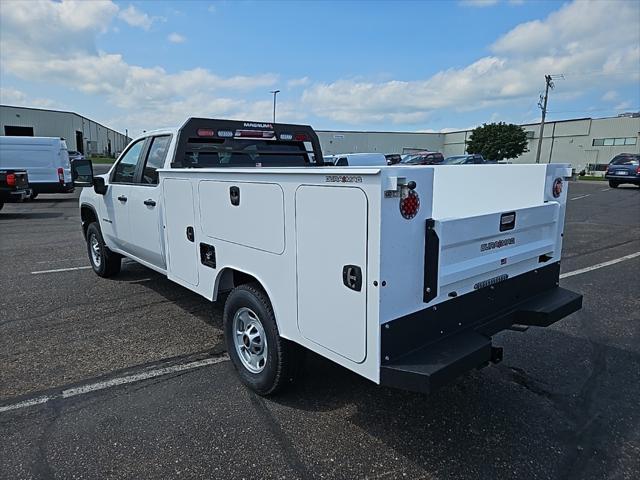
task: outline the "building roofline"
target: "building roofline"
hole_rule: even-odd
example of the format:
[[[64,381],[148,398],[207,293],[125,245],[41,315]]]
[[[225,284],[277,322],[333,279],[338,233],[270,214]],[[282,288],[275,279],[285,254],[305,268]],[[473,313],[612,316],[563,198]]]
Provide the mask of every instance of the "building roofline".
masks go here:
[[[125,137],[126,138],[132,138],[114,129],[104,125],[101,123],[84,116],[72,111],[60,110],[42,108],[30,107],[18,106],[14,105],[0,104],[0,107],[5,107],[23,109],[61,113],[72,114],[101,126],[102,127]]]
[[[390,131],[352,130],[332,130],[320,129],[318,130],[314,130],[318,133],[363,133],[370,134],[368,133],[381,134],[428,134],[441,135],[445,133],[451,133],[449,132],[436,132],[414,131]]]

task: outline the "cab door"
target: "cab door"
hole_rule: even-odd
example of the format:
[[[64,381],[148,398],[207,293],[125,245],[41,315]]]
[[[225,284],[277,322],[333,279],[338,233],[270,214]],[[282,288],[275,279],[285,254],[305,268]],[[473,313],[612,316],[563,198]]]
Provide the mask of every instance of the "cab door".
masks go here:
[[[148,143],[138,161],[138,171],[136,175],[136,182],[131,184],[128,197],[129,219],[130,228],[128,250],[131,255],[164,270],[166,266],[164,251],[161,239],[163,235],[161,221],[162,216],[161,189],[158,184],[158,169],[163,168],[171,139],[171,135],[161,135],[148,138]]]
[[[100,208],[101,214],[100,224],[102,233],[107,245],[128,252],[128,247],[130,235],[129,210],[129,203],[130,189],[136,177],[138,162],[145,145],[146,139],[142,139],[132,144],[129,148],[120,158],[110,175],[109,186],[106,193],[103,197],[103,203]]]

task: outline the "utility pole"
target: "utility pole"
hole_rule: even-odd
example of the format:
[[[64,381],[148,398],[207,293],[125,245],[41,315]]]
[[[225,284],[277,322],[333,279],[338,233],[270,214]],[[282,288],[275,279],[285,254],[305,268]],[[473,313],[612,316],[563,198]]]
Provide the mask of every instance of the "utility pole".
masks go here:
[[[547,111],[547,107],[549,88],[554,89],[554,84],[551,75],[545,75],[545,84],[546,82],[545,92],[544,96],[540,95],[540,99],[537,105],[542,109],[542,114],[539,134],[539,138],[537,151],[536,156],[536,163],[540,163],[540,158],[544,131],[545,121]]]
[[[276,97],[279,92],[280,94],[280,90],[269,91],[273,94],[273,123],[277,122],[276,121]]]

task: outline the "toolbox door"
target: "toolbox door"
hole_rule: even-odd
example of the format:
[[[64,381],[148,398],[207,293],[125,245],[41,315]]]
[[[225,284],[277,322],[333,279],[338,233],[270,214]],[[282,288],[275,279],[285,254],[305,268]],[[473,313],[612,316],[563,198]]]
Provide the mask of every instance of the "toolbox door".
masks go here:
[[[297,300],[298,327],[304,337],[354,362],[363,362],[366,356],[366,323],[367,261],[367,234],[368,203],[365,193],[357,187],[300,186],[296,193]]]
[[[167,259],[167,270],[168,278],[182,284],[187,284],[197,286],[199,282],[198,267],[198,256],[197,243],[195,237],[196,232],[194,226],[195,217],[193,207],[193,188],[190,180],[168,178],[163,180],[165,223],[165,231]]]

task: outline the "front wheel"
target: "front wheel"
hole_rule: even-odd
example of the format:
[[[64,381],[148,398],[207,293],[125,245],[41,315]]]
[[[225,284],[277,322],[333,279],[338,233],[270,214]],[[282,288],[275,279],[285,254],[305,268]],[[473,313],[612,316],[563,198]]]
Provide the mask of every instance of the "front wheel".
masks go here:
[[[617,188],[619,185],[619,183],[615,181],[610,180],[609,183],[610,188]]]
[[[297,345],[279,336],[272,306],[264,290],[256,283],[239,285],[229,295],[225,304],[223,318],[225,339],[228,353],[243,383],[260,395],[272,395],[294,380],[299,370],[303,350]]]
[[[89,258],[93,269],[96,274],[102,277],[109,277],[115,275],[120,272],[121,266],[121,257],[107,248],[105,244],[99,227],[97,223],[93,222],[88,227],[86,233],[86,238]]]

